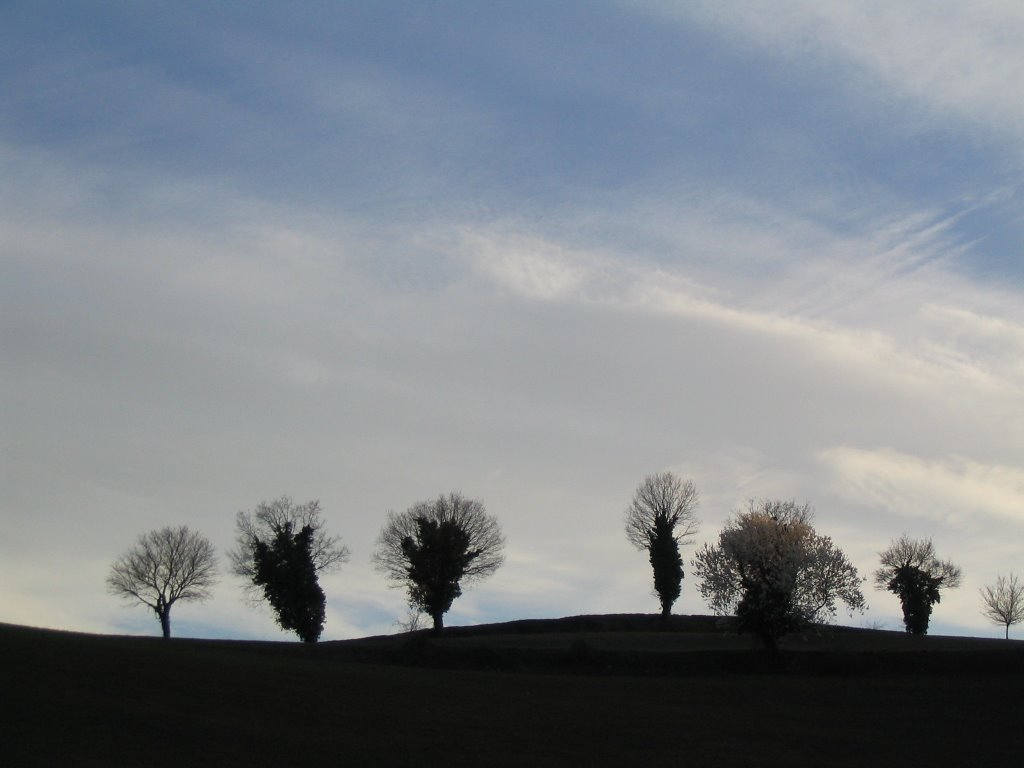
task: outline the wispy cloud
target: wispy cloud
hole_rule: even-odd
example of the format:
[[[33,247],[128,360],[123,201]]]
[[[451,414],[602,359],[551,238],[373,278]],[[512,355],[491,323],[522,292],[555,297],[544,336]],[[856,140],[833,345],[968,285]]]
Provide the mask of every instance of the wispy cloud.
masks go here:
[[[949,234],[949,220],[918,212],[895,222],[888,218],[866,222],[858,232],[841,231],[778,211],[760,218],[746,216],[747,208],[737,207],[730,214],[682,211],[674,223],[679,236],[658,262],[612,248],[590,250],[527,233],[514,235],[505,230],[470,229],[461,238],[461,251],[474,270],[484,278],[525,298],[602,305],[638,312],[653,312],[697,319],[752,334],[788,337],[827,358],[846,359],[850,369],[867,369],[893,384],[899,379],[925,389],[938,379],[1014,394],[1021,385],[1016,354],[1022,319],[1012,295],[995,286],[971,285],[956,268],[968,249]],[[708,255],[731,250],[730,259],[708,259]]]
[[[1021,103],[997,84],[1020,69],[1018,10],[996,4],[947,7],[780,3],[769,14],[752,4],[615,4],[588,27],[570,6],[536,17],[528,7],[466,18],[444,6],[408,19],[369,3],[354,17],[311,18],[269,11],[160,26],[112,12],[72,34],[25,16],[0,26],[13,94],[0,121],[0,348],[4,368],[0,619],[94,629],[136,627],[102,590],[105,564],[141,530],[187,522],[227,547],[235,511],[284,493],[322,500],[329,523],[356,553],[342,573],[327,579],[331,636],[387,631],[403,607],[367,559],[385,512],[453,488],[482,499],[507,529],[510,559],[499,574],[458,601],[456,620],[607,610],[644,610],[649,600],[648,566],[621,535],[621,512],[642,476],[667,467],[696,480],[706,538],[745,499],[765,495],[805,499],[865,572],[891,535],[935,532],[978,575],[1018,532],[1024,441],[1024,321],[1020,292],[1018,185],[1000,158],[1020,145]],[[226,579],[211,604],[187,615],[250,636],[279,636],[268,616],[236,605],[236,586]],[[39,575],[39,549],[78,579],[71,586]],[[704,611],[689,584],[681,611]]]
[[[820,61],[853,66],[846,85],[867,98],[904,98],[930,113],[928,121],[945,121],[951,114],[984,138],[994,130],[1001,141],[1013,144],[1017,166],[1024,157],[1019,137],[1024,134],[1024,103],[1008,96],[1015,84],[1024,80],[1024,55],[1018,42],[1024,35],[1024,9],[1012,0],[991,0],[969,3],[899,2],[859,2],[791,0],[769,4],[753,1],[690,3],[657,0],[639,4],[678,18],[709,23],[724,33],[738,35],[778,56],[803,63]]]
[[[976,530],[992,518],[1024,527],[1024,472],[1016,468],[984,463],[961,456],[952,456],[930,459],[886,448],[872,450],[848,447],[838,447],[821,453],[821,460],[833,472],[840,491],[852,499],[884,509],[909,520],[922,519],[936,525],[949,526],[957,530]]]

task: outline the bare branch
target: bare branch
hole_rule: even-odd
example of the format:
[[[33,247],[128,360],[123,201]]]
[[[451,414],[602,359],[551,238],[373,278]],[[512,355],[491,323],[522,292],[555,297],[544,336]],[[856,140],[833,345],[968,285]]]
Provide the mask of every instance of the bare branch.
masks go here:
[[[319,501],[315,500],[302,504],[295,504],[289,496],[283,496],[270,502],[262,502],[251,512],[238,512],[236,516],[237,535],[235,547],[229,552],[232,573],[251,582],[254,572],[253,552],[257,541],[268,541],[289,523],[296,532],[308,525],[314,532],[312,555],[315,570],[319,573],[337,569],[350,558],[350,550],[341,543],[340,537],[328,535],[324,529]]]
[[[893,540],[888,548],[879,554],[881,567],[874,572],[874,582],[877,589],[893,592],[900,598],[906,632],[918,635],[926,634],[933,606],[941,601],[941,590],[959,587],[962,579],[961,569],[949,561],[942,561],[937,558],[931,539],[912,539],[904,533],[897,539]]]
[[[1024,621],[1024,585],[1015,574],[1011,573],[1008,577],[998,575],[995,585],[987,585],[979,590],[983,603],[982,614],[996,624],[1003,625],[1006,631],[1005,635],[1007,640],[1010,626]]]
[[[214,548],[206,538],[184,526],[174,528],[165,527],[140,536],[134,547],[123,554],[112,564],[107,580],[108,591],[115,595],[140,602],[154,610],[160,619],[164,636],[169,636],[169,616],[171,607],[179,600],[202,601],[209,597],[211,588],[216,582],[216,560]]]
[[[887,590],[898,569],[908,567],[918,569],[932,578],[938,579],[942,588],[958,588],[962,581],[962,570],[950,561],[942,561],[937,558],[931,539],[914,539],[904,533],[897,539],[893,540],[888,548],[879,554],[881,567],[874,572],[874,582],[877,589]]]
[[[696,517],[696,508],[699,502],[699,495],[692,481],[683,481],[671,471],[647,476],[637,488],[633,499],[625,514],[625,527],[628,540],[639,550],[649,550],[660,521],[668,524],[676,541],[680,546],[693,543],[693,536],[699,532],[700,524]]]
[[[410,604],[432,615],[436,632],[443,626],[442,617],[454,599],[461,594],[461,584],[479,581],[493,574],[503,563],[504,538],[497,520],[486,513],[482,502],[453,492],[431,501],[418,502],[401,513],[390,511],[378,538],[377,547],[372,557],[377,569],[385,574],[395,585],[408,589]]]

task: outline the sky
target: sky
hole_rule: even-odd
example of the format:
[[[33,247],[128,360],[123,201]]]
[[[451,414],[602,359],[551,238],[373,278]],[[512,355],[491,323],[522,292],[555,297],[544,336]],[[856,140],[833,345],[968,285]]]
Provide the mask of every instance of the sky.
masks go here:
[[[370,558],[387,513],[454,490],[483,501],[507,537],[504,567],[455,601],[446,624],[658,610],[647,558],[625,539],[623,512],[644,476],[669,470],[697,484],[701,531],[688,548],[679,614],[705,613],[688,561],[749,498],[794,499],[814,507],[816,523],[868,578],[889,541],[902,534],[933,539],[938,554],[962,566],[965,583],[935,606],[931,632],[998,637],[1004,631],[981,616],[978,588],[1024,566],[1024,63],[1024,6],[1016,0],[866,0],[494,2],[6,2],[0,17],[0,621],[101,633],[158,634],[156,616],[105,592],[108,567],[142,532],[182,524],[206,534],[221,555],[222,578],[208,602],[176,605],[171,618],[176,636],[286,639],[267,608],[252,608],[226,565],[237,513],[280,496],[321,501],[326,527],[352,550],[348,564],[321,579],[328,601],[325,641],[397,631],[406,597],[373,568]],[[901,629],[899,602],[865,583],[869,609],[839,623]]]

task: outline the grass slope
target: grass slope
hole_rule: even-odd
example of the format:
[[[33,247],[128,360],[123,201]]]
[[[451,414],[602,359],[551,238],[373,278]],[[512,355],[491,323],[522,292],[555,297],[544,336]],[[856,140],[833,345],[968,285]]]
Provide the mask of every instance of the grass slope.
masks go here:
[[[1020,759],[1015,737],[1024,672],[1024,644],[849,630],[789,639],[782,661],[762,665],[743,639],[724,635],[699,617],[677,619],[672,632],[660,631],[644,617],[578,617],[567,620],[458,629],[439,641],[389,636],[306,647],[296,643],[172,640],[85,635],[0,625],[0,732],[4,737],[0,763],[11,766],[459,765],[478,762],[490,765],[835,765],[902,764],[965,765]],[[671,658],[696,659],[697,664],[672,665]]]

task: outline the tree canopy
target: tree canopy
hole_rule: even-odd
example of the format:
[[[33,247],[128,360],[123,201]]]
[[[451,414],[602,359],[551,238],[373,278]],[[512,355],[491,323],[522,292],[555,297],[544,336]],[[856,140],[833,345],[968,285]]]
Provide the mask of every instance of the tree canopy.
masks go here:
[[[319,583],[319,574],[340,567],[349,557],[349,549],[341,544],[340,538],[326,534],[318,500],[296,505],[287,495],[267,503],[262,501],[252,512],[239,512],[236,518],[237,537],[235,547],[229,554],[234,574],[243,578],[250,597],[255,604],[264,600],[273,608],[279,626],[288,631],[294,631],[304,642],[315,642],[321,634],[325,615],[325,598]]]
[[[233,574],[249,579],[256,573],[251,554],[257,540],[268,540],[289,524],[295,532],[307,526],[312,529],[313,534],[310,546],[310,556],[317,573],[328,572],[339,567],[350,558],[350,550],[341,543],[340,537],[328,535],[325,530],[319,500],[314,500],[298,505],[288,496],[282,496],[269,502],[261,502],[251,511],[239,511],[236,516],[237,543],[229,554]]]
[[[706,544],[694,558],[695,572],[701,581],[697,589],[717,614],[735,614],[739,629],[755,635],[769,647],[774,647],[779,636],[812,623],[831,621],[836,616],[838,602],[844,603],[850,611],[863,610],[865,603],[860,587],[863,579],[845,555],[830,538],[817,533],[813,525],[813,514],[808,504],[798,505],[795,501],[751,500],[746,510],[735,513],[720,533],[717,545]]]
[[[909,634],[926,635],[933,606],[941,601],[941,590],[959,587],[962,579],[961,569],[950,561],[938,560],[931,539],[916,539],[903,534],[880,554],[881,567],[875,571],[874,580],[877,589],[890,591],[899,597],[903,613],[905,628]]]
[[[983,603],[982,614],[991,621],[1005,627],[1005,636],[1007,640],[1010,626],[1024,621],[1024,585],[1015,574],[1011,573],[1008,577],[998,575],[995,585],[987,585],[979,590]]]
[[[410,604],[431,616],[436,633],[443,629],[443,616],[462,593],[462,585],[479,581],[493,574],[503,562],[504,539],[496,519],[487,514],[482,501],[466,498],[456,491],[433,500],[416,503],[402,513],[390,512],[378,538],[377,547],[373,557],[377,567],[396,585],[406,588]]]
[[[252,582],[263,589],[265,597],[275,611],[279,625],[286,631],[293,631],[305,642],[316,642],[322,633],[325,617],[325,596],[319,584],[312,557],[313,529],[307,524],[299,532],[293,532],[292,524],[285,522],[269,542],[256,540],[254,552],[255,575]]]

